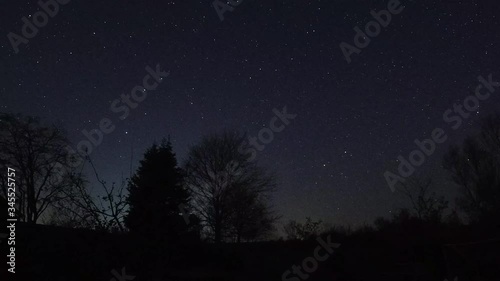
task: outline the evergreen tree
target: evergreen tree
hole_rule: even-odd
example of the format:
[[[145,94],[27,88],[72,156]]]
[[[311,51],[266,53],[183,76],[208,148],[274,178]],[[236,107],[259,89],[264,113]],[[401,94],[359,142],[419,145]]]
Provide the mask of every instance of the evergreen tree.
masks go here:
[[[132,233],[149,242],[152,246],[159,247],[170,242],[177,241],[188,231],[188,226],[182,217],[179,213],[179,205],[188,206],[189,194],[187,190],[183,185],[183,171],[178,167],[175,155],[172,151],[172,147],[170,141],[163,140],[161,145],[153,144],[146,152],[136,173],[129,182],[128,189],[129,195],[127,199],[129,206],[129,211],[125,219],[125,223]]]

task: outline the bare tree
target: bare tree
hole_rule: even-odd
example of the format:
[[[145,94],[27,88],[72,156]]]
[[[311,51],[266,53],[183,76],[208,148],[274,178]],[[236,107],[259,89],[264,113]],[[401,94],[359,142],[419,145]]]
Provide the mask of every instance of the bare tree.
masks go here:
[[[235,189],[231,192],[228,205],[232,213],[229,219],[229,224],[230,226],[228,230],[238,243],[244,240],[254,240],[267,235],[274,229],[273,226],[274,222],[278,219],[270,209],[267,202],[264,198],[260,198],[260,194],[251,190],[247,189],[245,185],[233,187]]]
[[[119,186],[113,181],[110,187],[105,181],[101,179],[94,164],[87,154],[85,163],[89,163],[97,181],[101,187],[99,190],[88,190],[88,182],[83,179],[83,177],[79,176],[72,179],[75,188],[64,192],[65,198],[59,201],[55,206],[56,210],[51,218],[50,223],[72,227],[96,229],[111,232],[117,231],[124,232],[125,229],[123,221],[127,206],[125,195],[126,185],[126,179],[123,178]]]
[[[73,188],[71,177],[74,170],[78,164],[75,157],[66,149],[69,143],[63,131],[54,126],[48,127],[41,125],[38,118],[7,114],[0,114],[0,160],[3,167],[10,167],[16,169],[17,213],[19,220],[31,223],[37,223],[45,212],[57,202],[64,198],[64,192]],[[7,195],[5,173],[0,173],[3,196]]]
[[[301,239],[300,236],[300,230],[302,226],[298,222],[294,220],[290,220],[288,223],[283,226],[283,229],[286,235],[288,240],[297,240]]]
[[[235,132],[225,132],[221,134],[215,134],[203,138],[200,144],[191,148],[185,166],[186,182],[192,194],[193,200],[193,207],[208,230],[214,241],[218,242],[222,241],[235,232],[239,241],[247,230],[259,226],[264,227],[264,225],[272,224],[273,219],[268,205],[269,195],[275,188],[274,177],[253,162],[249,162],[247,156],[239,153],[246,144],[244,136],[240,136]],[[254,233],[261,233],[254,229]]]
[[[313,238],[318,236],[322,229],[322,220],[314,221],[308,216],[305,223],[299,223],[294,220],[290,220],[283,228],[287,237],[287,239],[292,240],[298,239],[299,240],[305,240]]]
[[[443,196],[438,197],[435,192],[431,192],[432,188],[432,177],[411,177],[404,182],[399,190],[402,194],[408,198],[416,215],[416,217],[422,220],[441,222],[443,217],[443,213],[448,207],[448,203]]]
[[[481,129],[480,134],[466,138],[461,147],[455,146],[450,148],[444,159],[444,168],[451,172],[452,179],[461,189],[461,197],[458,201],[460,207],[468,214],[470,219],[474,221],[498,218],[500,214],[500,115],[492,115],[480,121]]]

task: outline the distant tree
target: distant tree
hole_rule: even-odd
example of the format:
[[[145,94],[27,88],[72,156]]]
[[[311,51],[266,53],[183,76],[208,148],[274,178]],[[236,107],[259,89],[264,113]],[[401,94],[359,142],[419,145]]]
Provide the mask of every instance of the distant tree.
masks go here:
[[[387,228],[389,226],[390,222],[389,220],[383,217],[377,217],[374,221],[375,228],[378,230],[382,230]]]
[[[0,173],[0,179],[1,191],[5,198],[7,193],[7,184],[6,173],[7,167],[15,168],[16,172],[15,181],[16,179],[17,215],[19,220],[30,223],[37,223],[45,212],[65,198],[65,192],[74,188],[75,170],[79,164],[76,159],[67,149],[69,142],[62,130],[54,126],[45,126],[41,124],[39,118],[25,117],[20,115],[0,114],[0,163],[6,170]]]
[[[410,210],[406,208],[402,208],[393,213],[392,218],[392,223],[396,224],[402,226],[400,225],[406,224],[411,221],[414,221],[416,217],[413,215],[412,215]]]
[[[226,239],[235,238],[239,241],[243,238],[257,239],[261,235],[265,234],[275,220],[270,209],[268,198],[275,186],[274,177],[253,162],[248,161],[247,155],[239,153],[246,150],[246,142],[244,136],[240,136],[235,132],[226,132],[219,134],[214,134],[203,138],[200,144],[191,147],[184,167],[187,175],[186,182],[193,194],[193,206],[200,218],[210,239],[216,242],[220,242]]]
[[[354,230],[353,233],[358,234],[369,234],[374,232],[375,230],[373,226],[368,224],[363,224]]]
[[[443,218],[443,213],[448,207],[448,201],[445,200],[444,196],[437,196],[435,192],[431,192],[432,188],[432,177],[413,177],[407,179],[398,190],[409,199],[415,216],[419,219],[424,221],[441,222]]]
[[[389,219],[382,217],[377,217],[374,221],[374,226],[379,230],[384,230],[392,228],[400,229],[404,230],[406,226],[413,226],[420,225],[423,221],[411,213],[410,209],[405,208],[401,208],[392,214],[391,218]]]
[[[455,210],[454,210],[446,217],[445,222],[450,225],[455,226],[459,226],[463,224],[463,223],[457,211]]]
[[[500,115],[497,114],[486,117],[480,121],[481,129],[478,135],[467,137],[464,141],[461,147],[453,146],[444,157],[443,163],[445,168],[451,173],[452,179],[460,188],[461,196],[458,200],[458,204],[466,213],[473,222],[481,221],[498,223],[500,216]]]
[[[164,245],[168,242],[178,241],[182,235],[187,233],[189,229],[183,218],[179,213],[179,205],[188,206],[189,196],[188,191],[183,184],[183,172],[178,166],[170,141],[163,140],[160,145],[154,144],[145,152],[144,159],[140,162],[140,166],[135,174],[131,179],[128,185],[128,190],[129,194],[127,200],[129,207],[129,211],[125,218],[125,223],[131,232],[142,237],[148,241],[152,245]]]
[[[322,220],[314,221],[308,216],[304,224],[296,222],[295,220],[291,220],[284,226],[284,230],[288,240],[307,240],[316,237],[320,234],[322,225]]]
[[[291,240],[297,240],[301,239],[298,237],[300,237],[299,233],[302,226],[295,220],[291,220],[283,226],[283,229],[286,235],[286,239]]]
[[[333,224],[334,225],[328,224],[326,224],[321,227],[322,229],[320,235],[329,234],[336,238],[339,238],[346,237],[352,234],[356,231],[360,232],[365,231],[370,227],[366,225],[360,226],[357,230],[353,230],[350,225],[344,226],[345,225]]]

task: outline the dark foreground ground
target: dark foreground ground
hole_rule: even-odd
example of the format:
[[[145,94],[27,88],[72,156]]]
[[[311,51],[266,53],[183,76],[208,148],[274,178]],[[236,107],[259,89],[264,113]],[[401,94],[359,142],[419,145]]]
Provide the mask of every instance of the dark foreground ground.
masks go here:
[[[277,281],[322,280],[356,281],[367,280],[401,281],[410,280],[454,280],[455,275],[459,281],[474,280],[483,281],[500,280],[500,237],[498,228],[481,229],[469,227],[460,227],[437,231],[431,227],[409,227],[378,232],[359,232],[347,237],[331,235],[330,240],[342,244],[323,261],[317,262],[317,268],[301,277],[290,272],[283,280],[281,276],[294,265],[302,265],[306,258],[306,266],[312,266],[315,249],[322,246],[317,240],[305,241],[281,241],[218,245],[203,243],[194,243],[173,245],[171,250],[158,257],[152,257],[143,251],[126,235],[105,234],[86,230],[78,230],[38,225],[34,226],[17,225],[16,274],[6,274],[6,266],[3,262],[0,280],[52,281],[93,280],[114,281],[221,280],[273,280]],[[6,243],[1,243],[2,253],[6,253]],[[324,249],[319,251],[324,258],[326,253]],[[329,237],[322,237],[325,242]]]

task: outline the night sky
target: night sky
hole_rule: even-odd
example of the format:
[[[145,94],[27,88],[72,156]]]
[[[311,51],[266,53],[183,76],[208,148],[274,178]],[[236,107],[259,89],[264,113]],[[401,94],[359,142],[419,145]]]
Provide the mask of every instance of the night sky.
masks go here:
[[[266,1],[244,0],[220,20],[210,0],[206,1],[83,1],[73,0],[61,6],[59,12],[15,53],[7,35],[11,32],[21,35],[22,17],[30,19],[39,8],[37,1],[3,0],[0,11],[1,41],[0,111],[42,117],[46,124],[57,123],[64,127],[74,145],[85,138],[80,131],[98,128],[101,119],[109,118],[116,127],[91,154],[102,178],[110,182],[129,176],[131,163],[134,171],[146,148],[163,137],[170,135],[178,160],[182,163],[190,146],[196,144],[204,134],[225,129],[240,129],[255,137],[261,128],[268,127],[275,108],[297,115],[257,156],[257,162],[277,172],[280,186],[274,196],[275,209],[284,218],[301,220],[308,216],[331,223],[358,225],[372,222],[376,216],[387,216],[407,203],[400,195],[391,192],[383,176],[384,170],[394,166],[398,154],[406,157],[415,148],[414,139],[427,139],[434,128],[443,128],[448,137],[416,172],[423,174],[433,171],[436,177],[437,191],[453,201],[454,187],[446,182],[447,176],[441,168],[442,155],[450,144],[460,143],[464,136],[477,130],[476,121],[497,109],[500,104],[500,89],[493,94],[456,131],[443,121],[443,113],[473,93],[480,75],[500,81],[498,1],[400,1],[404,8],[401,13],[392,15],[391,21],[359,54],[353,53],[348,64],[339,46],[342,41],[353,45],[356,25],[363,30],[372,17],[369,11],[387,9],[388,1]],[[110,109],[111,103],[143,81],[147,65],[154,69],[158,63],[165,72],[170,72],[123,121]]]

